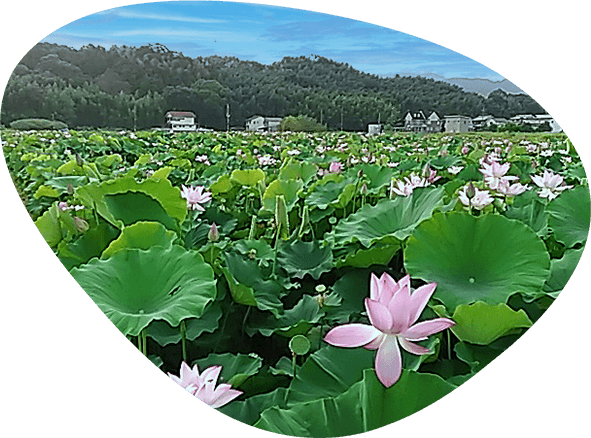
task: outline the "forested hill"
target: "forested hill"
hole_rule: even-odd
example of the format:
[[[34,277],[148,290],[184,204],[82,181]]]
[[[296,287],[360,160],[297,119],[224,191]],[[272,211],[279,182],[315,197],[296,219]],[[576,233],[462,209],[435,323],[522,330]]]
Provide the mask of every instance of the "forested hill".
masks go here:
[[[70,126],[140,128],[162,126],[165,112],[170,109],[191,110],[197,114],[201,126],[223,129],[226,125],[225,104],[231,104],[231,126],[243,126],[246,119],[255,114],[272,116],[307,115],[325,123],[332,129],[340,129],[342,120],[344,130],[364,130],[367,124],[379,120],[391,125],[399,122],[407,111],[423,110],[427,115],[434,110],[440,115],[461,114],[474,117],[483,113],[505,118],[524,113],[544,114],[543,109],[527,95],[512,95],[497,89],[486,98],[475,93],[467,93],[457,86],[421,77],[382,77],[361,72],[347,64],[314,55],[307,57],[287,57],[270,65],[228,57],[215,56],[190,58],[159,45],[137,47],[113,46],[108,50],[90,45],[78,50],[54,44],[39,43],[18,63],[7,86],[2,103],[0,121],[5,125],[16,119],[38,117],[63,121]]]

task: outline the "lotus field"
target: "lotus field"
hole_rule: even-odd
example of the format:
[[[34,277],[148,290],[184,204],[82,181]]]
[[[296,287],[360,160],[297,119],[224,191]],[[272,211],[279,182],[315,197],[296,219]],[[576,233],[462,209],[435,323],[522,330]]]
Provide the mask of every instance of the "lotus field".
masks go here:
[[[421,136],[400,133],[371,136],[353,133],[211,133],[2,131],[2,146],[15,186],[40,232],[64,266],[113,324],[158,367],[195,397],[226,414],[254,427],[288,435],[318,437],[344,436],[375,429],[415,413],[454,390],[514,343],[558,297],[581,257],[589,229],[590,201],[587,177],[575,149],[564,134],[437,134]]]

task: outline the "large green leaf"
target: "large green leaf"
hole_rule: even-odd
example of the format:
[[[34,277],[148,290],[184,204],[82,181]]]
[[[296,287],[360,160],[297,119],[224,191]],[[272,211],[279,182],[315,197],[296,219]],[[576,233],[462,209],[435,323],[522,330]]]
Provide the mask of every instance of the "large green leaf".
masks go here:
[[[261,418],[254,426],[258,428],[281,434],[304,437],[340,437],[369,431],[392,423],[415,413],[451,392],[455,387],[436,375],[419,373],[405,370],[396,384],[387,389],[379,382],[373,370],[366,370],[363,374],[363,379],[352,386],[340,396],[332,398],[325,398],[307,403],[298,404],[286,409],[272,407],[262,412]]]
[[[296,159],[292,157],[280,170],[279,175],[279,180],[302,180],[306,184],[315,176],[318,170],[316,166],[312,163],[308,162],[301,162]]]
[[[130,249],[119,251],[106,260],[93,259],[88,263],[70,271],[73,277],[106,315],[123,334],[136,336],[154,320],[164,320],[173,326],[178,326],[182,319],[201,316],[207,304],[215,298],[216,293],[215,280],[211,266],[205,262],[199,253],[185,250],[177,245],[170,248],[154,247],[147,251],[136,249]]]
[[[167,179],[147,179],[141,183],[130,177],[125,177],[105,182],[100,184],[94,183],[79,188],[77,194],[89,205],[94,205],[98,213],[111,223],[119,228],[143,220],[160,222],[169,228],[178,228],[187,216],[187,205],[186,200],[182,198],[180,190],[172,185]]]
[[[58,257],[64,266],[69,270],[87,262],[94,257],[99,257],[108,246],[112,240],[117,238],[120,233],[118,229],[106,222],[103,222],[98,225],[91,228],[75,241],[71,243],[67,243],[63,241],[59,243],[57,253]]]
[[[154,246],[161,246],[167,248],[171,248],[173,239],[176,235],[173,231],[167,230],[163,225],[158,222],[137,222],[129,226],[123,228],[120,235],[114,240],[110,244],[103,252],[101,256],[102,260],[108,258],[115,253],[124,249],[129,249],[134,248],[147,250]]]
[[[286,407],[287,388],[280,387],[270,392],[253,396],[243,401],[234,401],[220,408],[219,411],[237,420],[247,424],[252,425],[259,420],[261,412],[270,407],[277,407],[282,408]]]
[[[560,292],[566,285],[573,273],[582,255],[584,247],[579,249],[570,249],[565,251],[561,259],[551,259],[551,274],[544,287],[544,290],[548,292]]]
[[[253,187],[256,186],[259,181],[265,181],[265,173],[260,169],[254,169],[240,170],[238,169],[233,171],[230,177],[231,181],[235,182],[240,185]]]
[[[543,242],[527,225],[515,220],[511,220],[499,215],[488,215],[476,217],[464,212],[451,212],[437,214],[417,227],[408,241],[404,253],[406,271],[414,278],[420,278],[428,282],[437,282],[438,285],[433,297],[442,302],[452,312],[458,305],[481,301],[491,304],[506,303],[509,296],[517,292],[529,295],[539,294],[550,273],[550,257]]]
[[[306,242],[300,241],[296,241],[292,243],[282,245],[278,253],[278,261],[281,267],[286,270],[288,274],[298,278],[302,278],[307,274],[312,276],[316,281],[324,272],[330,271],[332,267],[333,257],[330,247],[321,247],[317,241]]]
[[[283,307],[280,297],[284,291],[282,286],[276,281],[271,279],[265,280],[258,264],[251,260],[245,260],[241,255],[233,253],[226,253],[224,256],[226,262],[227,268],[221,268],[228,283],[232,297],[237,303],[246,305],[255,306],[261,310],[270,310],[277,318]]]
[[[322,311],[316,298],[309,295],[304,295],[300,301],[291,309],[287,310],[278,318],[271,315],[266,315],[264,319],[250,322],[246,332],[251,334],[257,331],[266,336],[270,336],[274,333],[287,337],[291,337],[298,334],[306,334],[314,324],[318,322],[324,313]]]
[[[527,225],[535,231],[539,236],[543,237],[547,235],[548,231],[548,215],[545,210],[545,206],[535,191],[528,191],[514,198],[513,204],[509,206],[504,214],[507,218],[519,220]]]
[[[472,304],[457,306],[451,319],[457,324],[451,328],[452,332],[462,341],[469,342],[473,344],[486,345],[492,342],[517,328],[526,328],[531,327],[532,322],[524,310],[515,311],[505,304],[492,305],[481,302],[477,302]]]
[[[345,258],[337,261],[337,267],[352,266],[352,267],[365,268],[374,265],[388,265],[394,255],[400,248],[400,245],[397,241],[396,243],[382,245],[377,243],[373,245],[368,249],[360,249],[356,251],[352,250],[347,254]]]
[[[375,352],[362,348],[343,348],[326,345],[321,349],[310,355],[297,373],[289,388],[288,405],[315,400],[326,397],[334,397],[344,392],[354,384],[362,379],[363,370],[373,368],[375,359]]]
[[[276,197],[283,194],[285,201],[288,213],[291,210],[298,200],[298,193],[302,188],[303,184],[301,180],[274,180],[267,188],[263,196],[263,207],[270,212],[275,212],[276,208]]]
[[[575,188],[565,191],[549,203],[547,209],[549,215],[548,224],[554,233],[556,240],[564,244],[568,248],[572,248],[575,244],[586,242],[589,231],[591,203],[588,187],[580,186]]]
[[[254,353],[248,354],[236,354],[226,353],[220,354],[212,353],[205,358],[194,361],[192,365],[197,364],[200,371],[213,366],[222,366],[220,377],[220,382],[229,383],[235,388],[239,387],[251,376],[257,373],[262,365],[262,359]]]
[[[367,248],[387,236],[391,236],[398,240],[402,240],[409,236],[414,228],[422,221],[430,217],[435,209],[443,204],[444,188],[430,188],[416,189],[410,197],[398,197],[393,200],[381,200],[374,206],[366,205],[355,213],[340,221],[335,228],[332,235],[336,244],[341,245],[358,241]]]
[[[355,185],[348,180],[343,179],[339,181],[330,181],[323,184],[316,185],[312,191],[307,196],[305,201],[308,205],[322,209],[326,209],[329,207],[342,208],[349,203],[353,196],[355,189]]]
[[[390,186],[391,180],[394,173],[394,169],[387,167],[370,164],[362,164],[360,167],[368,181],[367,185],[368,193],[373,194],[377,193],[381,188]]]

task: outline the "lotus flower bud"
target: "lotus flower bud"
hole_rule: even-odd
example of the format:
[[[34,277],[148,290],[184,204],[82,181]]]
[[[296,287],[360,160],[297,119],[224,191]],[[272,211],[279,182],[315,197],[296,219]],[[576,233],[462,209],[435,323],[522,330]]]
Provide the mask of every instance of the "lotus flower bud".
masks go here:
[[[362,186],[361,184],[360,192],[363,196],[367,195],[368,191],[368,188],[366,182],[363,182]]]
[[[208,238],[211,242],[215,242],[219,240],[219,232],[217,226],[214,221],[211,226],[208,234]]]
[[[248,256],[250,260],[254,260],[256,257],[257,252],[254,248],[249,251]]]
[[[70,195],[74,194],[74,188],[72,184],[70,183],[68,183],[66,189],[67,193]]]
[[[281,233],[283,237],[287,237],[289,234],[289,222],[286,204],[285,201],[285,197],[282,195],[276,195],[276,202],[275,221],[277,226],[281,228]]]
[[[470,199],[474,198],[475,194],[476,196],[476,191],[474,186],[472,182],[470,182],[466,190],[466,196]]]
[[[364,175],[363,169],[360,169],[358,173],[357,177],[360,178]]]
[[[83,160],[80,155],[76,152],[74,152],[75,157],[76,161],[76,164],[81,167],[82,167],[83,163]]]
[[[89,228],[89,224],[83,219],[79,217],[75,216],[73,219],[76,230],[82,233],[86,232]]]

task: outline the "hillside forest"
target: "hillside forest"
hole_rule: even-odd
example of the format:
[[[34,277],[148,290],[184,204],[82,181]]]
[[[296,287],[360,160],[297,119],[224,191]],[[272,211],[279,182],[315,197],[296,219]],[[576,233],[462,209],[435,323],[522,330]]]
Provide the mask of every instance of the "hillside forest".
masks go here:
[[[191,110],[197,115],[199,126],[216,129],[226,129],[226,104],[230,105],[230,126],[243,127],[247,118],[256,114],[270,116],[306,115],[334,130],[360,131],[378,120],[390,127],[399,124],[407,111],[423,110],[427,116],[434,110],[440,115],[460,114],[474,117],[484,114],[507,118],[520,114],[545,114],[544,110],[528,95],[507,93],[498,88],[486,97],[465,91],[457,86],[427,78],[405,76],[381,77],[356,70],[352,66],[315,55],[285,58],[270,65],[229,57],[214,56],[191,58],[158,44],[139,47],[113,46],[109,49],[91,45],[76,49],[57,44],[39,43],[30,50],[15,68],[5,90],[1,107],[0,122],[7,127],[14,120],[26,118],[42,118],[65,122],[68,126],[81,128],[144,129],[163,126],[166,110]]]

